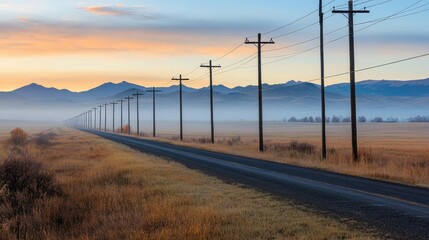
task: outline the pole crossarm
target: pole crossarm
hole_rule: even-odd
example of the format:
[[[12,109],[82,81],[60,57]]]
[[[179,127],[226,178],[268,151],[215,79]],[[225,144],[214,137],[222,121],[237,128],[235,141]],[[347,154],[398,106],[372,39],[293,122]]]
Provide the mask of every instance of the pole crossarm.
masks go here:
[[[134,99],[134,97],[132,97],[128,96],[128,97],[123,98],[128,101]]]
[[[139,96],[143,96],[144,94],[140,92],[136,92],[138,93],[132,94],[132,96],[136,96],[137,100],[139,97]]]
[[[172,77],[172,79],[170,80],[175,81],[187,81],[191,79],[187,78],[183,78],[182,79],[181,74],[179,78]]]

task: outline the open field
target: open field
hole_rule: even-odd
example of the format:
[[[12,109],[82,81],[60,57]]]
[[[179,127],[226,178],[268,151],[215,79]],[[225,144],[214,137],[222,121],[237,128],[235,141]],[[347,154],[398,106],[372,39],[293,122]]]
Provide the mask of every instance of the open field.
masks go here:
[[[208,143],[208,131],[203,132],[203,124],[193,123],[193,129],[185,129],[185,142],[177,141],[177,134],[160,132],[160,141],[167,141],[171,143],[195,147],[275,161],[323,169],[331,171],[354,175],[405,183],[415,185],[429,187],[429,123],[371,123],[359,124],[358,131],[360,154],[360,162],[352,162],[351,149],[350,125],[345,123],[337,124],[328,124],[327,131],[328,156],[326,162],[320,159],[321,152],[320,126],[316,124],[289,123],[271,122],[265,124],[265,142],[267,151],[263,153],[258,152],[257,131],[257,124],[250,122],[234,123],[218,123],[216,130],[217,137],[215,145]],[[303,153],[289,149],[288,144],[293,141],[304,142],[314,146],[315,150],[310,153]]]
[[[365,232],[351,228],[353,223],[348,220],[334,220],[320,215],[286,201],[282,201],[250,189],[226,183],[193,170],[188,169],[179,164],[167,161],[132,150],[128,148],[91,135],[63,128],[55,128],[48,131],[56,134],[49,144],[41,146],[30,143],[23,148],[26,158],[30,158],[42,163],[62,188],[63,195],[39,200],[32,211],[13,220],[19,220],[20,238],[29,239],[189,239],[342,239],[374,239],[369,228]],[[2,221],[0,236],[7,239],[14,239],[16,232],[11,231],[12,221]],[[1,152],[6,153],[13,151],[4,141],[2,136]],[[8,154],[2,154],[1,161],[7,159]]]

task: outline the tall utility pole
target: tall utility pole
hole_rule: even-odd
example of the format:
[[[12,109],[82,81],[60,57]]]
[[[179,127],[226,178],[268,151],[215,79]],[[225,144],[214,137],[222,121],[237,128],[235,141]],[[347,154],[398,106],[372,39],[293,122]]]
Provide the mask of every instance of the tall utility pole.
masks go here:
[[[348,10],[333,10],[332,13],[339,13],[348,15],[349,35],[350,69],[350,86],[351,108],[351,120],[352,140],[353,156],[355,161],[359,160],[358,159],[358,154],[357,131],[356,97],[355,70],[355,62],[354,39],[354,15],[358,13],[369,13],[369,10],[353,10],[353,0],[349,0],[348,5]]]
[[[221,66],[220,65],[214,66],[212,64],[212,60],[210,60],[209,63],[209,65],[203,65],[203,64],[199,67],[209,68],[210,76],[210,104],[211,122],[211,142],[213,143],[215,142],[214,133],[214,119],[213,100],[213,68],[221,68]]]
[[[156,94],[157,92],[161,92],[161,90],[156,90],[155,86],[154,88],[153,86],[152,90],[146,90],[146,92],[148,92],[152,93],[153,101],[153,136],[155,139],[156,135]]]
[[[181,74],[179,78],[174,78],[174,76],[171,80],[175,81],[179,81],[179,89],[180,107],[180,140],[183,140],[183,115],[182,98],[182,81],[187,81],[191,79],[187,78],[182,78],[182,76]]]
[[[94,109],[93,107],[94,113],[94,125],[93,129],[96,130],[97,126],[96,128],[97,119],[96,117],[97,113],[96,110],[97,112],[97,107],[95,107]]]
[[[92,123],[91,118],[92,114],[92,110],[88,110],[87,115],[88,113],[88,119],[87,120],[88,124],[87,129],[91,129],[91,125]]]
[[[89,110],[86,112],[87,116],[87,129],[91,128],[90,127],[91,122],[90,119],[91,115],[90,112],[92,111]]]
[[[98,108],[99,106],[99,131],[101,131],[102,125],[101,127],[102,123],[102,120],[101,115],[102,117],[101,113],[102,115],[101,111],[103,107],[103,105],[99,105]]]
[[[259,149],[261,152],[264,151],[263,128],[263,115],[262,88],[262,57],[261,50],[264,45],[269,44],[274,44],[276,43],[272,40],[263,42],[261,39],[261,33],[259,33],[258,36],[258,41],[250,41],[246,38],[245,44],[251,44],[255,45],[258,49],[258,92],[259,114]]]
[[[84,116],[84,128],[87,129],[88,118],[88,114],[86,111],[83,116]]]
[[[137,92],[132,96],[136,96],[137,106],[137,135],[140,135],[139,118],[139,96],[143,96],[145,94]]]
[[[104,117],[105,117],[104,124],[104,131],[107,132],[107,106],[110,104],[104,103],[105,112]]]
[[[130,136],[131,132],[130,117],[130,100],[131,100],[134,98],[129,96],[123,99],[127,100],[128,104],[128,133]]]
[[[113,108],[112,109],[112,116],[113,114],[112,119],[112,131],[114,134],[115,130],[115,105],[119,104],[116,102],[111,102],[113,103],[109,103],[111,104]]]
[[[120,124],[121,122],[121,128],[120,133],[123,133],[123,103],[126,102],[124,99],[121,99],[116,102],[120,103],[121,107],[121,119]]]
[[[325,160],[326,158],[327,152],[326,147],[327,149],[326,142],[326,112],[325,91],[325,75],[324,54],[324,21],[323,4],[323,0],[319,0],[319,11],[320,33],[320,51],[321,83],[321,110],[322,132],[322,159]]]

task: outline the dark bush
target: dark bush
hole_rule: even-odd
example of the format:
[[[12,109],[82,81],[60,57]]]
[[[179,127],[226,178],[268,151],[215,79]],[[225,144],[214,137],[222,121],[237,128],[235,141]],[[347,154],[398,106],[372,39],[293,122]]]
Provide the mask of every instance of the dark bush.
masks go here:
[[[50,132],[48,133],[41,133],[32,138],[34,139],[33,140],[37,145],[42,146],[47,146],[52,145],[52,141],[57,135],[57,134]]]
[[[411,122],[429,122],[429,116],[423,116],[417,115],[419,116],[409,118],[408,121]]]
[[[28,135],[23,129],[19,128],[15,128],[10,132],[10,136],[8,140],[7,141],[11,144],[15,146],[23,146],[27,143]]]
[[[383,123],[384,121],[382,117],[375,117],[375,118],[371,120],[371,122],[376,123]]]
[[[367,122],[366,117],[362,116],[359,116],[358,118],[358,122],[363,123]]]
[[[5,211],[13,216],[28,214],[33,208],[36,201],[45,197],[57,195],[61,194],[61,189],[55,184],[52,176],[44,171],[41,163],[29,160],[9,159],[0,165],[0,187],[1,191],[0,206],[2,211],[0,215],[2,219],[9,216],[5,216],[4,211]]]
[[[339,123],[341,121],[340,117],[334,115],[331,120],[332,123]]]
[[[316,147],[313,145],[309,143],[294,141],[293,141],[289,143],[288,147],[289,151],[293,151],[299,153],[308,154],[312,154],[316,151]]]

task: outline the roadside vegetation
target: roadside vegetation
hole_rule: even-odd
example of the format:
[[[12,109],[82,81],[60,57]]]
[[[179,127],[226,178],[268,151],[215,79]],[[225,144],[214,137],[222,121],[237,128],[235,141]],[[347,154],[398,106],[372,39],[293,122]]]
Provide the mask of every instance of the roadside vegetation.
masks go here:
[[[11,138],[3,140],[0,144],[0,185],[1,212],[0,239],[369,239],[373,238],[370,228],[364,231],[351,228],[354,223],[347,220],[334,220],[293,204],[244,187],[225,183],[217,179],[186,168],[179,164],[144,154],[131,149],[88,134],[72,130],[56,128],[43,133],[29,136],[21,129],[14,129]],[[287,146],[305,151],[314,151],[310,146],[296,144]],[[22,197],[26,200],[13,207],[15,200]]]

